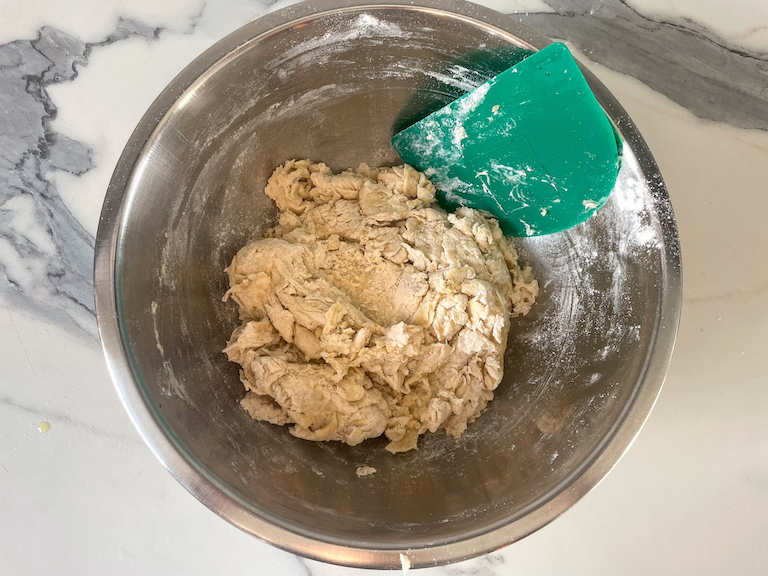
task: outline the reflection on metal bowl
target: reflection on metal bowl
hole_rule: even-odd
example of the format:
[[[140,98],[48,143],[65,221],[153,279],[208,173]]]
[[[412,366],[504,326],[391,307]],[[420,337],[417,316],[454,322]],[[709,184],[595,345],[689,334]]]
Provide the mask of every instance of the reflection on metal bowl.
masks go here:
[[[96,288],[98,318],[105,352],[122,401],[147,444],[177,479],[203,503],[237,527],[279,547],[308,557],[349,565],[394,569],[405,553],[414,567],[442,564],[486,553],[526,536],[558,516],[598,483],[633,441],[659,393],[674,344],[680,308],[681,276],[677,231],[667,193],[651,155],[630,119],[606,89],[587,72],[588,81],[625,140],[623,169],[611,198],[594,219],[564,233],[518,241],[523,259],[532,265],[541,286],[540,299],[529,316],[512,321],[504,379],[491,405],[459,440],[438,433],[423,437],[418,451],[393,456],[383,450],[384,438],[349,447],[334,443],[312,443],[292,437],[286,429],[251,420],[237,403],[244,393],[236,370],[220,351],[237,322],[235,307],[220,301],[228,283],[223,270],[236,251],[274,223],[275,209],[261,191],[271,171],[287,159],[309,157],[337,168],[398,163],[389,141],[393,128],[466,92],[503,69],[511,49],[543,47],[549,40],[493,11],[453,0],[392,1],[382,5],[326,0],[284,9],[244,26],[208,50],[178,76],[151,107],[129,141],[110,184],[97,239]],[[378,473],[361,479],[355,472],[359,465],[374,466]]]

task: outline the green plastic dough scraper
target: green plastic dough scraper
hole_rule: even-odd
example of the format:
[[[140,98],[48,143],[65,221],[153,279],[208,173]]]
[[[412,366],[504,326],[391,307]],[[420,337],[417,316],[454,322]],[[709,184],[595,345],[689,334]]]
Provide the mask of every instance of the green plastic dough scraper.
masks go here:
[[[621,158],[621,140],[593,94],[567,47],[559,43],[554,43],[529,56],[472,91],[393,136],[391,142],[403,161],[428,175],[438,188],[438,202],[448,209],[465,206],[487,211],[497,218],[505,234],[515,236],[536,236],[558,232],[579,224],[593,215],[607,199],[616,182]]]

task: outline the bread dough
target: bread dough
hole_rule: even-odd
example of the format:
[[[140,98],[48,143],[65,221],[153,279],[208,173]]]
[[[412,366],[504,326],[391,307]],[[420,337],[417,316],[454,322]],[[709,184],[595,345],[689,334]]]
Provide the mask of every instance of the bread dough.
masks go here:
[[[358,466],[356,470],[356,475],[359,477],[363,477],[375,474],[378,470],[376,468],[369,466]]]
[[[527,314],[539,291],[529,268],[520,268],[516,251],[503,236],[495,220],[466,207],[449,214],[434,205],[435,189],[427,177],[408,166],[378,169],[365,166],[335,174],[325,165],[293,160],[276,169],[264,190],[281,211],[278,225],[261,240],[242,247],[226,270],[231,285],[223,299],[232,298],[239,306],[241,323],[224,350],[230,360],[241,365],[241,380],[248,392],[241,403],[253,418],[279,425],[290,425],[294,436],[315,441],[337,440],[352,445],[383,434],[390,440],[387,450],[394,453],[415,449],[419,435],[441,429],[458,438],[486,407],[502,377],[504,355],[511,316]]]

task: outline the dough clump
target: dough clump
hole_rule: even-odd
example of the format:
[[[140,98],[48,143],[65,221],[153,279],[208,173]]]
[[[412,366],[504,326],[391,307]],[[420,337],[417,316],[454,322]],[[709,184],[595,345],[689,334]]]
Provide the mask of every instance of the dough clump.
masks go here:
[[[247,391],[241,403],[253,418],[279,425],[289,425],[294,436],[315,441],[337,440],[352,445],[385,433],[391,453],[415,449],[419,435],[441,429],[458,438],[491,400],[503,374],[503,360],[511,317],[528,313],[539,291],[529,268],[520,268],[517,254],[493,219],[466,207],[449,214],[434,205],[435,189],[427,177],[409,166],[376,169],[365,165],[335,174],[324,164],[292,160],[274,170],[265,191],[281,211],[278,225],[263,238],[240,249],[227,269],[230,287],[224,297],[238,303],[241,321],[223,352],[241,367],[241,380]]]

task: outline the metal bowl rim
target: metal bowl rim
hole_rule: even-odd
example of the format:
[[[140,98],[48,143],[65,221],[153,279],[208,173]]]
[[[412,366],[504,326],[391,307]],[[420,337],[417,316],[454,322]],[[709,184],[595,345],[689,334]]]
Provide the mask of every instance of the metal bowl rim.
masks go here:
[[[413,568],[446,564],[482,555],[510,544],[538,530],[563,513],[600,482],[632,444],[655,404],[666,376],[678,329],[682,299],[682,276],[678,233],[673,219],[662,219],[662,278],[655,336],[644,374],[632,402],[625,407],[623,418],[582,467],[579,475],[543,497],[530,512],[502,526],[471,538],[417,548],[369,549],[338,545],[293,532],[256,515],[223,493],[188,457],[156,415],[133,373],[121,329],[116,292],[116,255],[133,173],[147,144],[183,95],[190,87],[246,45],[282,28],[325,13],[357,12],[369,9],[402,9],[439,13],[514,37],[538,49],[553,41],[496,11],[459,0],[392,0],[381,3],[344,0],[320,0],[295,5],[276,11],[243,26],[208,49],[184,69],[157,98],[142,118],[121,155],[107,190],[96,237],[94,276],[95,304],[102,346],[112,380],[128,415],[144,441],[167,470],[194,496],[215,513],[243,531],[284,550],[317,560],[350,566],[372,568],[400,568],[402,554],[407,554]],[[614,97],[589,71],[584,72],[596,95],[633,150],[657,200],[666,205],[666,213],[672,214],[667,192],[655,161],[635,125]]]

